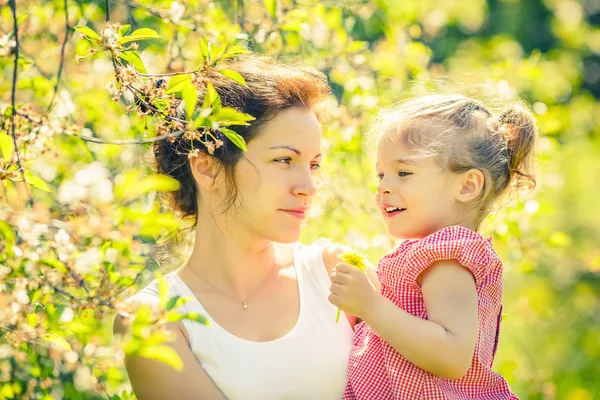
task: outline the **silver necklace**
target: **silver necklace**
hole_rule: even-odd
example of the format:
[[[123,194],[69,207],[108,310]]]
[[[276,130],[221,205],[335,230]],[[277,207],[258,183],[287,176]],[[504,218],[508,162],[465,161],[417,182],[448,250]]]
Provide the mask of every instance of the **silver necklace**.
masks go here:
[[[247,300],[241,301],[237,298],[227,293],[216,286],[204,278],[199,274],[191,268],[190,268],[194,274],[213,288],[222,294],[237,301],[237,302],[241,302],[242,309],[247,310],[248,306],[247,302],[255,297],[255,296],[265,284],[266,282],[271,276],[276,268],[274,263],[269,273],[263,281],[251,296]]]

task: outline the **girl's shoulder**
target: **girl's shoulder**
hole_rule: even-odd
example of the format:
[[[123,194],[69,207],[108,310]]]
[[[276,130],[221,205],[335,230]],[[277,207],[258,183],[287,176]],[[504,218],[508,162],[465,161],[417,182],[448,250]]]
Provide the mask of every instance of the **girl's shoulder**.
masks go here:
[[[470,270],[473,274],[477,283],[481,282],[490,271],[501,268],[501,262],[491,243],[491,239],[486,239],[478,233],[464,227],[456,225],[443,228],[421,239],[404,241],[393,253],[383,257],[380,261],[380,268],[386,264],[395,264],[406,269],[408,278],[414,275],[415,280],[426,269],[437,261],[448,260],[456,260],[464,267]]]

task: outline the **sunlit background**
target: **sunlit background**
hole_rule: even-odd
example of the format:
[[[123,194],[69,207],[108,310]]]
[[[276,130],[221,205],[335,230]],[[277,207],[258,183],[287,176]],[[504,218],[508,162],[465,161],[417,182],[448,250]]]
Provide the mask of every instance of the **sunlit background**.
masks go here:
[[[486,220],[483,235],[492,236],[505,265],[504,319],[494,369],[505,376],[521,399],[551,399],[586,400],[600,397],[600,121],[600,0],[470,0],[368,1],[234,0],[212,1],[119,0],[109,2],[110,22],[155,30],[160,36],[139,41],[140,60],[129,61],[139,72],[164,73],[196,69],[203,61],[201,41],[206,36],[215,46],[238,45],[291,62],[302,62],[326,73],[333,91],[327,102],[321,196],[301,237],[306,243],[324,235],[365,252],[373,262],[394,247],[374,206],[375,174],[368,131],[378,108],[428,91],[461,92],[478,97],[495,108],[520,98],[530,105],[540,125],[537,192],[505,204]],[[111,56],[105,52],[89,56],[89,49],[95,46],[72,27],[86,25],[102,36],[107,11],[104,1],[16,1],[20,46],[15,105],[35,121],[20,116],[15,127],[21,159],[31,174],[28,187],[15,182],[16,154],[12,151],[11,98],[14,53],[13,20],[8,1],[2,1],[0,32],[0,182],[0,280],[0,369],[0,398],[23,398],[29,384],[40,398],[129,398],[125,370],[113,360],[122,360],[123,351],[113,349],[111,333],[112,304],[154,278],[153,271],[174,269],[181,252],[165,259],[165,250],[155,255],[155,244],[181,225],[176,217],[159,204],[157,193],[169,189],[171,183],[151,178],[148,145],[92,144],[68,133],[112,141],[155,136],[156,121],[127,110],[134,98],[126,94],[115,102],[108,88],[115,77]],[[65,3],[68,11],[69,35],[65,41]]]

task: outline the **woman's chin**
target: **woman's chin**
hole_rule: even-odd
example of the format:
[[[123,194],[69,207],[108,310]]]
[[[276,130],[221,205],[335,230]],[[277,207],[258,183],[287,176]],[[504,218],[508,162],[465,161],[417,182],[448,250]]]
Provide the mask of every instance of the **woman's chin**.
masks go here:
[[[290,244],[294,243],[298,241],[300,237],[300,230],[295,231],[279,232],[270,239],[274,242],[285,244]]]

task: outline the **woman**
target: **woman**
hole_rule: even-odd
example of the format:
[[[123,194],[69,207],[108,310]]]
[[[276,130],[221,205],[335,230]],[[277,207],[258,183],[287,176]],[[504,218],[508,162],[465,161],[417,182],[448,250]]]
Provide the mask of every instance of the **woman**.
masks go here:
[[[231,126],[247,142],[247,151],[243,152],[223,137],[223,143],[194,144],[193,149],[187,139],[158,142],[155,147],[158,171],[178,179],[182,186],[173,196],[173,207],[196,220],[194,248],[187,262],[174,272],[166,275],[170,296],[192,297],[192,301],[182,305],[182,311],[202,313],[211,322],[209,326],[187,321],[170,326],[177,339],[169,344],[181,356],[184,366],[182,371],[176,371],[167,365],[144,358],[129,357],[126,366],[134,392],[140,400],[153,399],[340,399],[343,393],[347,377],[347,361],[353,333],[349,318],[335,323],[336,308],[329,303],[329,275],[337,262],[340,247],[321,240],[310,246],[298,244],[302,223],[315,195],[314,174],[321,159],[321,130],[315,107],[329,92],[323,74],[312,70],[281,65],[267,58],[253,55],[240,58],[227,67],[238,71],[245,78],[247,89],[215,73],[208,77],[221,97],[222,105],[255,116],[250,126]],[[134,301],[150,304],[158,302],[157,286],[154,281],[133,297]],[[116,316],[114,333],[126,333],[122,317]],[[188,157],[189,152],[199,148],[196,156]]]

